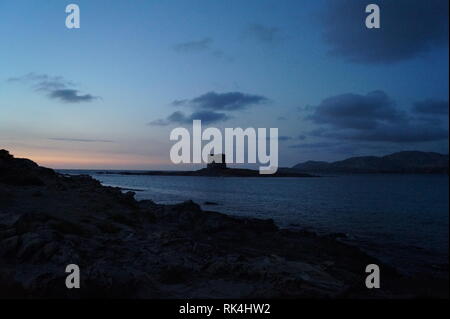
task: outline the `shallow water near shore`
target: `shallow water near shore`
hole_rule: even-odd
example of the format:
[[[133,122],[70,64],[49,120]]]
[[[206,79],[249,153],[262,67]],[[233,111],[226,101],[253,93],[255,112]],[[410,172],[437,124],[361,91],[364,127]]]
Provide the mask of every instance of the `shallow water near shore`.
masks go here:
[[[99,174],[93,171],[60,171],[72,174],[89,174],[108,186],[115,186],[136,191],[136,200],[149,199],[161,204],[178,203],[190,199],[202,205],[203,209],[216,211],[236,216],[263,218],[272,218],[279,226],[310,230],[322,233],[345,233],[347,237],[345,241],[354,243],[372,255],[406,273],[425,273],[448,277],[449,179],[447,175],[360,175],[311,178],[239,178],[172,176],[138,176],[107,174]],[[218,205],[206,205],[205,202],[212,202]]]

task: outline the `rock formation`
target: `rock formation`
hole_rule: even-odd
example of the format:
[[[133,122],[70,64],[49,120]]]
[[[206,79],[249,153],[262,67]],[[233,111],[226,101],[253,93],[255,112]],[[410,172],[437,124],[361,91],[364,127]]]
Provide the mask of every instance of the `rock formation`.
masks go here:
[[[448,294],[448,283],[437,283],[402,277],[393,269],[383,265],[383,289],[369,290],[364,287],[366,265],[372,263],[382,264],[359,250],[329,237],[322,237],[310,232],[281,230],[270,220],[232,218],[224,214],[203,211],[197,204],[190,202],[167,206],[156,204],[150,200],[136,201],[132,192],[123,193],[120,189],[101,186],[99,182],[88,176],[64,176],[24,159],[16,159],[4,150],[0,153],[0,298],[22,297],[29,298],[87,298],[91,297],[112,298],[229,298],[260,297],[265,298],[392,297],[410,297],[433,294],[440,296]],[[67,289],[65,285],[65,269],[68,264],[77,264],[81,271],[81,289]]]

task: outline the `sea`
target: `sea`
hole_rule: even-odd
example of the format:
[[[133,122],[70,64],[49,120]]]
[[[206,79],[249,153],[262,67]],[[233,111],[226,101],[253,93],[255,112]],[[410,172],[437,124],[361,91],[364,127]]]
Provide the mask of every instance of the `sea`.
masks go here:
[[[139,200],[148,199],[161,204],[171,204],[192,200],[201,205],[203,209],[216,211],[235,216],[268,219],[273,219],[279,227],[285,228],[314,231],[320,234],[346,234],[341,240],[359,247],[367,253],[396,268],[402,273],[411,275],[424,274],[448,278],[449,244],[449,175],[376,175],[348,175],[326,176],[315,178],[259,178],[235,177],[169,176],[121,175],[110,172],[61,170],[64,174],[87,174],[100,181],[103,185],[119,187],[136,192],[135,198]],[[206,205],[208,201],[217,205]]]

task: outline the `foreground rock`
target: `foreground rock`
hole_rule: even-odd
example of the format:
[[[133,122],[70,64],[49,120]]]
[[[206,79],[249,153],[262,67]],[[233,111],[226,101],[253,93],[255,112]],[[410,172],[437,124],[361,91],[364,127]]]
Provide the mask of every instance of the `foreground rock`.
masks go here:
[[[278,229],[271,220],[237,219],[219,213],[202,211],[197,204],[190,202],[169,206],[158,205],[150,201],[135,201],[132,192],[124,193],[116,188],[104,187],[88,176],[69,177],[58,174],[51,170],[39,167],[31,161],[15,159],[5,151],[0,152],[0,297],[61,298],[95,297],[110,298],[300,298],[370,298],[374,297],[401,298],[421,296],[442,297],[448,295],[448,283],[402,277],[389,267],[382,266],[382,290],[369,290],[365,288],[365,265],[379,262],[355,248],[341,243],[330,237],[321,237],[309,232],[297,232]],[[68,290],[65,286],[65,267],[69,264],[78,264],[81,270],[81,289]]]

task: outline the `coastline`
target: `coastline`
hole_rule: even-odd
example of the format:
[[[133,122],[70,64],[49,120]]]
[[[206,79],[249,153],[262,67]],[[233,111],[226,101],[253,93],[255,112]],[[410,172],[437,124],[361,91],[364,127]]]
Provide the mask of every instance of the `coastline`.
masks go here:
[[[96,171],[97,174],[125,175],[146,176],[188,176],[221,177],[250,177],[267,178],[280,177],[284,178],[289,177],[303,177],[307,178],[312,177],[318,177],[320,176],[307,173],[295,172],[290,169],[281,168],[274,174],[260,174],[258,170],[229,168],[221,169],[211,169],[205,168],[200,170],[190,171]]]
[[[401,275],[394,269],[369,256],[356,247],[341,242],[331,236],[321,236],[312,232],[281,229],[271,220],[232,217],[216,212],[202,210],[199,205],[191,201],[173,205],[159,205],[149,200],[135,201],[133,192],[124,193],[119,188],[105,187],[89,176],[64,176],[50,169],[43,168],[28,160],[16,159],[4,151],[0,151],[0,261],[3,270],[0,279],[0,297],[79,298],[87,297],[114,298],[387,298],[448,297],[448,283],[434,278],[414,278]],[[383,270],[383,290],[369,290],[364,287],[366,264],[378,263]],[[64,288],[65,266],[72,263],[79,264],[82,274],[82,289],[71,291]]]

